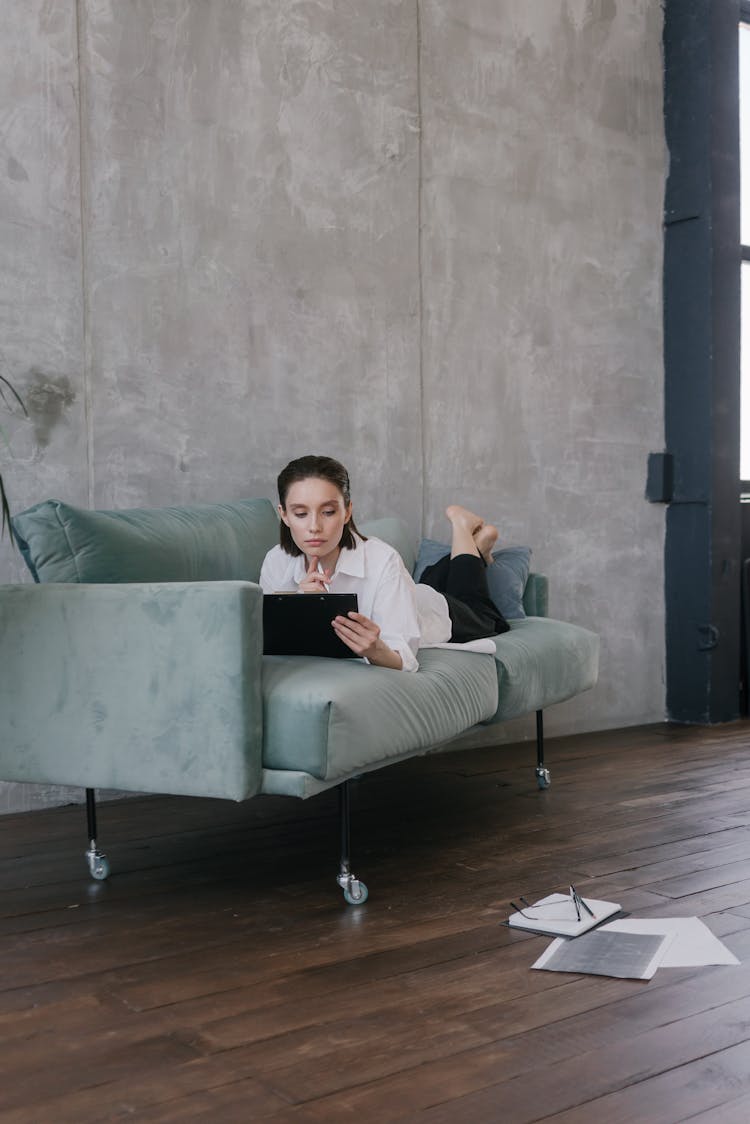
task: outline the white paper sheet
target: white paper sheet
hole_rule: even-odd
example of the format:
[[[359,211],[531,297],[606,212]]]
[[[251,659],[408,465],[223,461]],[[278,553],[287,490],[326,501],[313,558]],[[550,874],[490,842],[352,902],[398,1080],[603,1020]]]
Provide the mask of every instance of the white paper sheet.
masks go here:
[[[666,950],[659,967],[688,967],[710,965],[738,965],[739,961],[698,917],[682,918],[655,918],[643,919],[635,918],[619,919],[601,926],[601,930],[658,935],[669,935],[673,938]]]
[[[494,641],[490,638],[482,638],[475,640],[461,643],[447,642],[438,642],[430,644],[425,644],[421,646],[428,649],[443,649],[461,651],[468,651],[496,655],[497,649]]]

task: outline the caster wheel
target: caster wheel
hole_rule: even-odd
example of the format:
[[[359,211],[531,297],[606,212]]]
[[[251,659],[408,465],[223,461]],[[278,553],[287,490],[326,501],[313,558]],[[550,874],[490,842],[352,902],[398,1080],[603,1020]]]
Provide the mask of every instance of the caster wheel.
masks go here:
[[[102,858],[95,863],[91,872],[93,879],[100,881],[106,880],[110,874],[110,866],[108,861],[106,858]]]
[[[366,885],[360,881],[354,881],[357,888],[357,897],[348,887],[343,889],[344,898],[347,904],[352,905],[362,905],[367,901],[369,894]]]
[[[104,881],[110,876],[110,865],[106,856],[100,853],[92,856],[88,856],[88,864],[91,877],[98,881]]]
[[[551,784],[550,771],[546,768],[541,767],[536,770],[536,775],[538,788],[543,790],[549,788]]]

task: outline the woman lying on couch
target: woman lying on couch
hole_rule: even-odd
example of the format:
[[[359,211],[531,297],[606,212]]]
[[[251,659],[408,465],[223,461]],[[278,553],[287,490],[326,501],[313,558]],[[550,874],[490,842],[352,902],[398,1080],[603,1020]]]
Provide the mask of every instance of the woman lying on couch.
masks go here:
[[[463,643],[507,632],[508,624],[489,596],[485,571],[499,533],[496,528],[462,506],[450,505],[445,512],[452,526],[451,552],[423,572],[417,585],[409,575],[398,552],[380,539],[363,537],[354,524],[348,472],[337,460],[322,456],[307,456],[291,461],[278,476],[280,545],[267,552],[259,578],[264,593],[297,591],[303,593],[357,593],[360,611],[334,618],[333,627],[339,638],[357,655],[373,664],[398,670],[416,671],[418,647],[450,642]]]

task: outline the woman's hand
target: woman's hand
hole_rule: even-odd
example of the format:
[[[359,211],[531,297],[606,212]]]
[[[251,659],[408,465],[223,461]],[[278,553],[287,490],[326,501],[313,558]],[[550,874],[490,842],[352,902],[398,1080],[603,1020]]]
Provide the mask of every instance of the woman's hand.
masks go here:
[[[403,662],[401,656],[380,639],[380,628],[375,622],[360,613],[352,611],[345,617],[340,615],[333,619],[332,624],[337,636],[358,656],[368,659],[373,664],[398,670],[402,670]]]
[[[303,580],[298,584],[298,590],[304,593],[324,593],[328,592],[327,587],[331,580],[332,576],[332,572],[327,570],[321,571],[318,568],[318,559],[312,558],[309,562],[308,570]]]

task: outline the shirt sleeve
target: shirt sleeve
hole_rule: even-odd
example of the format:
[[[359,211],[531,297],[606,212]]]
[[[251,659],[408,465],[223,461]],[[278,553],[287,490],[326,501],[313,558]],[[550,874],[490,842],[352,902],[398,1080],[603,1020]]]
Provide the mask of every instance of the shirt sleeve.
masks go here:
[[[414,582],[407,572],[399,555],[394,552],[385,566],[374,596],[372,612],[372,618],[381,630],[381,638],[390,648],[399,653],[402,660],[402,671],[418,671],[417,653],[420,645],[420,633]]]

